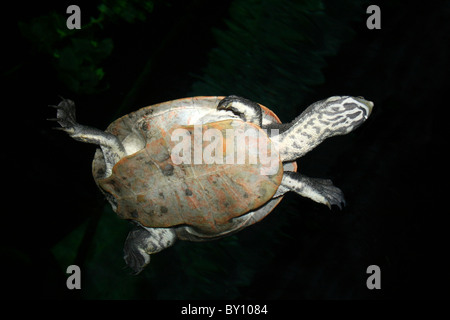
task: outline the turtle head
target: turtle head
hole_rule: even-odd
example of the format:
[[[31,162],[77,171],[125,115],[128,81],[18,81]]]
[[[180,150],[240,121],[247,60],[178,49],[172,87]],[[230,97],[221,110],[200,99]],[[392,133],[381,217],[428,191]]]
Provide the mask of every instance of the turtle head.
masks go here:
[[[366,100],[362,97],[340,96],[333,96],[326,99],[315,103],[314,107],[318,117],[325,126],[329,129],[332,136],[348,133],[360,126],[370,115],[374,104],[370,101]]]

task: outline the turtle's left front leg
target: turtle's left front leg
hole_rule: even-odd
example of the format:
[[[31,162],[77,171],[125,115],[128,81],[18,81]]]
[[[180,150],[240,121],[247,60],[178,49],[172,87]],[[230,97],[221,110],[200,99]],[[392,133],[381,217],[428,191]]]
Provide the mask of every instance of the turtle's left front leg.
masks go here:
[[[277,192],[274,197],[282,196],[286,191],[293,191],[304,197],[310,198],[316,202],[327,205],[331,209],[331,205],[336,205],[341,209],[343,204],[345,206],[345,201],[343,193],[340,189],[334,186],[331,180],[327,179],[311,178],[296,172],[284,172],[281,184]]]
[[[252,101],[244,98],[232,95],[226,97],[220,101],[217,107],[218,110],[229,110],[240,117],[243,121],[253,123],[261,127],[262,125],[262,112],[261,108],[258,103]]]

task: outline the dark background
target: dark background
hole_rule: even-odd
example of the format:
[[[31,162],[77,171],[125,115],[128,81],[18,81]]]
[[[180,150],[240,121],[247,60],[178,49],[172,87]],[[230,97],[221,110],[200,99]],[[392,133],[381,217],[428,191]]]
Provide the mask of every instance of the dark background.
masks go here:
[[[3,183],[2,236],[0,245],[2,288],[11,298],[108,299],[439,299],[449,297],[447,181],[444,168],[446,143],[441,135],[447,126],[450,17],[450,1],[438,1],[414,5],[401,1],[250,1],[140,1],[99,0],[88,2],[32,2],[2,7],[2,41],[1,78],[3,133]],[[329,178],[345,192],[347,205],[343,210],[327,208],[295,194],[288,194],[279,206],[262,222],[228,238],[206,243],[179,242],[173,247],[155,255],[146,270],[138,276],[132,276],[122,260],[122,248],[129,225],[115,216],[97,189],[91,175],[91,163],[95,147],[74,141],[63,133],[50,129],[54,124],[45,120],[56,115],[47,105],[60,102],[58,95],[75,100],[79,122],[102,128],[118,117],[146,105],[193,95],[224,95],[237,94],[259,102],[273,109],[284,122],[290,121],[310,104],[333,95],[363,96],[376,104],[372,114],[365,124],[349,135],[328,140],[298,162],[300,170],[310,176]],[[82,15],[82,29],[70,31],[65,28],[66,9],[69,4],[79,4]],[[66,287],[66,267],[71,264],[80,265],[82,273],[82,290],[69,291]],[[366,9],[372,3],[381,7],[381,30],[368,30]],[[367,290],[368,265],[378,265],[381,269],[381,290]]]

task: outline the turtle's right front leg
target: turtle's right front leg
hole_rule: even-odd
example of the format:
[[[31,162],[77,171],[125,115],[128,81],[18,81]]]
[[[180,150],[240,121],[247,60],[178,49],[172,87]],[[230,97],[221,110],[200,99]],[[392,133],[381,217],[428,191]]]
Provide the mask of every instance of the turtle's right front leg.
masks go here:
[[[274,197],[280,196],[289,191],[293,191],[304,197],[312,199],[313,201],[327,205],[331,209],[331,205],[336,205],[341,209],[344,204],[345,207],[345,201],[343,192],[338,188],[333,185],[332,181],[328,179],[312,178],[308,177],[297,172],[284,172],[281,184]]]
[[[96,128],[82,125],[76,122],[75,109],[75,104],[72,100],[64,99],[57,106],[49,105],[57,109],[57,117],[49,120],[58,122],[62,127],[55,128],[66,132],[75,140],[98,145],[101,147],[105,158],[106,168],[106,176],[110,175],[113,165],[126,155],[125,149],[119,139],[114,135],[98,129]]]

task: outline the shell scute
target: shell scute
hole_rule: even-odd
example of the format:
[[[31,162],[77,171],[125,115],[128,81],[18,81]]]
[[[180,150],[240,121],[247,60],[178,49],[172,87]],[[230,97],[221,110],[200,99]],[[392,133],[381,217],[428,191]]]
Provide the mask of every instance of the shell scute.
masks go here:
[[[120,218],[134,220],[147,227],[169,227],[184,225],[195,228],[177,228],[178,236],[182,239],[214,238],[237,230],[246,225],[255,223],[264,217],[281,201],[282,197],[271,199],[271,195],[278,189],[283,173],[283,166],[289,170],[296,170],[295,164],[280,164],[278,172],[273,172],[269,175],[260,175],[261,164],[251,165],[247,162],[240,164],[205,164],[174,163],[172,149],[175,143],[170,138],[174,129],[183,128],[193,140],[195,136],[193,125],[203,124],[202,133],[211,128],[222,131],[230,128],[231,122],[224,125],[223,120],[232,118],[235,126],[244,123],[238,117],[222,114],[215,118],[217,104],[225,97],[196,97],[169,101],[139,109],[112,122],[106,130],[119,138],[129,155],[122,159],[114,166],[112,175],[105,178],[106,166],[102,150],[98,148],[94,158],[92,170],[95,181],[102,190]],[[223,155],[236,152],[229,144],[229,137],[225,136],[222,141]],[[277,116],[269,109],[261,105],[265,117],[280,122]],[[233,218],[251,212],[258,217],[234,222]]]
[[[168,227],[185,224],[194,226],[205,231],[213,232],[217,231],[217,225],[222,225],[231,219],[261,206],[270,199],[276,191],[281,181],[283,171],[281,162],[277,171],[272,175],[261,175],[261,162],[251,163],[247,156],[244,163],[226,163],[226,157],[232,153],[237,158],[238,148],[227,148],[229,141],[223,139],[224,151],[222,164],[188,163],[175,164],[172,160],[171,151],[178,142],[170,139],[171,134],[177,127],[172,130],[161,130],[159,136],[153,136],[147,141],[145,148],[120,160],[114,167],[112,175],[108,178],[99,180],[99,185],[108,193],[113,195],[117,200],[117,213],[121,218],[138,220],[143,226],[156,227]],[[213,128],[225,135],[227,129],[235,129],[237,125],[242,130],[250,128],[254,129],[253,125],[240,121],[226,120],[202,125],[202,132]],[[182,126],[191,136],[195,135],[195,126]],[[203,141],[202,149],[206,148],[210,142]],[[247,143],[244,151],[249,152],[251,145]],[[261,135],[259,139],[269,139],[266,135]]]

